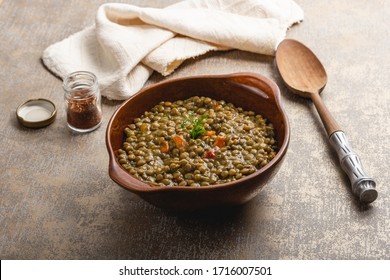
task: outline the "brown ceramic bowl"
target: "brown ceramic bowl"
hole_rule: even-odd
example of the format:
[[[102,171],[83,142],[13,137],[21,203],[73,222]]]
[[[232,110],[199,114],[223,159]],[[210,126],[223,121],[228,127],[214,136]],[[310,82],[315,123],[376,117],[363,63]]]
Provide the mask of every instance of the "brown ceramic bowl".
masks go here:
[[[180,210],[192,210],[218,206],[227,206],[243,204],[257,195],[278,170],[287,151],[290,133],[287,116],[280,103],[280,93],[276,84],[267,78],[254,73],[238,73],[229,75],[209,76],[198,76],[167,80],[145,88],[122,104],[112,116],[106,131],[106,143],[109,155],[109,176],[120,186],[138,195],[143,199],[156,206],[167,209]],[[261,114],[269,120],[275,127],[278,146],[278,151],[274,159],[265,166],[250,175],[233,182],[209,186],[191,187],[184,186],[160,187],[152,186],[135,178],[126,172],[117,161],[117,152],[122,146],[125,127],[161,101],[168,101],[183,100],[195,95],[206,96],[218,100],[224,100],[242,108]]]

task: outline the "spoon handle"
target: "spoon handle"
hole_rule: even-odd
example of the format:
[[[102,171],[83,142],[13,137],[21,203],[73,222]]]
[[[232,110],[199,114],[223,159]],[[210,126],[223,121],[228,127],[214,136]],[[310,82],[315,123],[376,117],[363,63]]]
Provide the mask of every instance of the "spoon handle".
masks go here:
[[[358,197],[361,202],[366,203],[370,203],[374,201],[377,197],[378,193],[376,189],[376,184],[374,180],[366,175],[361,164],[360,159],[356,153],[352,149],[343,131],[337,131],[331,134],[329,139],[332,146],[336,151],[340,161],[342,168],[348,176],[352,185],[352,192]]]
[[[332,135],[334,132],[343,130],[341,128],[328,109],[325,105],[320,96],[319,93],[313,92],[310,96],[314,104],[327,132],[328,136]]]

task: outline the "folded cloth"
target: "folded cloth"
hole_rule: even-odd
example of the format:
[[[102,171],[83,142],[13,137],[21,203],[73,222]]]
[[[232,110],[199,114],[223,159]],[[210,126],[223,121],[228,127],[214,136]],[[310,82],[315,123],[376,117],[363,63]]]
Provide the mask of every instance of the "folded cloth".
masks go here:
[[[63,40],[48,47],[43,53],[42,60],[49,70],[63,79],[69,73],[82,70],[92,72],[97,76],[102,94],[109,99],[123,100],[128,98],[141,89],[155,69],[163,75],[169,75],[186,59],[196,57],[210,51],[236,49],[267,55],[273,55],[278,44],[285,36],[286,31],[294,24],[303,20],[303,10],[292,0],[185,0],[162,9],[152,8],[143,8],[128,4],[108,3],[99,7],[95,20],[95,24]]]

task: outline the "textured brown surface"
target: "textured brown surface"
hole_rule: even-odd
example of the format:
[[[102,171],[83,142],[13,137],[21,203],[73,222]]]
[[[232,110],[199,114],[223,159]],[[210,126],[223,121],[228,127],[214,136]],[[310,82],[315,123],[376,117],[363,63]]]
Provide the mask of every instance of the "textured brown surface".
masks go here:
[[[370,206],[360,206],[349,190],[348,178],[341,171],[335,154],[330,150],[325,131],[310,101],[291,95],[281,83],[272,58],[239,51],[212,53],[185,63],[170,78],[201,74],[222,74],[243,71],[252,71],[268,76],[279,84],[292,129],[290,147],[281,170],[271,183],[252,201],[240,208],[187,215],[168,213],[152,206],[116,185],[107,175],[108,159],[104,141],[105,126],[119,103],[105,101],[103,126],[91,134],[73,135],[66,129],[62,98],[61,82],[44,69],[40,61],[41,52],[49,45],[91,24],[97,8],[103,1],[52,1],[4,0],[0,7],[0,155],[0,259],[390,259],[389,149],[390,129],[389,111],[390,105],[390,54],[389,50],[390,2],[382,0],[330,1],[297,0],[305,12],[305,21],[289,31],[288,36],[302,41],[312,49],[322,61],[329,75],[329,82],[322,95],[325,102],[347,134],[352,145],[361,158],[367,173],[378,180],[379,199]],[[16,107],[27,99],[37,97],[49,98],[58,106],[58,119],[50,126],[36,131],[18,126],[15,115]],[[174,1],[134,1],[136,5],[165,6]],[[163,80],[160,75],[154,74],[148,83]]]

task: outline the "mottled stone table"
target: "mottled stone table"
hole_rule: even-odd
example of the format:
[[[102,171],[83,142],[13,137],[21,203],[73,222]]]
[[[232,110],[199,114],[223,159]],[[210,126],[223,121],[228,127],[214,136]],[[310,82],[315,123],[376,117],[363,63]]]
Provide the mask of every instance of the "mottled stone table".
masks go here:
[[[309,101],[291,95],[282,83],[275,67],[273,58],[240,51],[211,53],[197,59],[185,62],[174,74],[165,79],[201,74],[212,74],[251,71],[270,77],[280,86],[283,102],[291,123],[291,144],[285,161],[279,173],[260,195],[242,207],[221,211],[187,214],[172,214],[151,206],[133,194],[117,186],[107,175],[108,158],[104,138],[107,121],[120,103],[104,100],[104,123],[96,132],[75,136],[66,129],[61,82],[45,69],[40,59],[43,50],[49,45],[93,23],[94,14],[103,0],[86,1],[4,0],[0,7],[0,167],[0,259],[390,259],[389,145],[390,141],[390,50],[390,2],[385,0],[327,1],[296,0],[305,11],[305,20],[290,30],[287,36],[301,41],[312,48],[326,67],[329,77],[328,84],[322,95],[324,100],[348,135],[351,143],[362,159],[366,172],[377,179],[379,198],[372,205],[364,206],[359,204],[350,192],[348,178],[340,169],[336,155],[330,149],[325,132],[313,106]],[[36,130],[20,127],[15,117],[16,107],[25,99],[42,97],[51,99],[58,106],[58,118],[51,126]],[[175,1],[149,1],[131,0],[135,4],[162,7]],[[162,76],[154,73],[148,84],[163,80]]]

